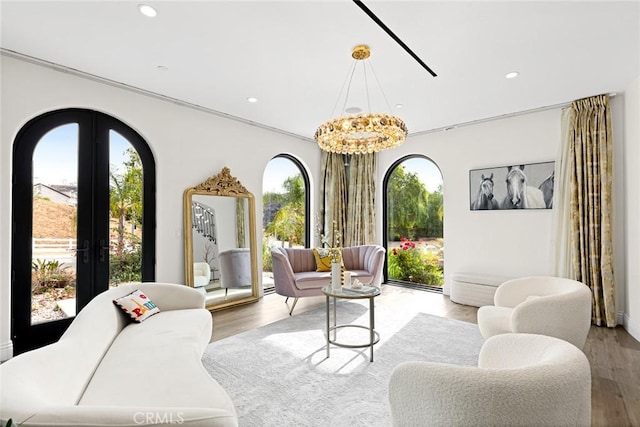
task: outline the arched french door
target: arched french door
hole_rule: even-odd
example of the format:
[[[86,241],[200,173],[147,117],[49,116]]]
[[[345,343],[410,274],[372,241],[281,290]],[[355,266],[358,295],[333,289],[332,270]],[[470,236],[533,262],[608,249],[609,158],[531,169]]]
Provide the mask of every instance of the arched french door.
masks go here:
[[[444,246],[443,223],[444,219],[443,200],[443,178],[440,169],[431,159],[421,155],[409,155],[398,160],[387,170],[383,182],[383,241],[387,250],[387,259],[385,269],[385,281],[412,287],[424,287],[435,290],[441,290],[443,282],[444,256]]]
[[[263,286],[266,293],[274,289],[272,273],[272,267],[270,251],[272,246],[309,247],[310,243],[310,183],[308,175],[302,163],[296,158],[288,154],[279,154],[270,160],[264,170],[262,195],[263,209],[263,243],[262,247],[263,261]]]
[[[65,109],[44,114],[29,121],[16,136],[13,152],[12,218],[12,340],[16,354],[56,341],[68,326],[74,317],[94,296],[122,281],[153,281],[155,272],[155,163],[150,148],[140,135],[121,121],[103,113],[84,109]]]

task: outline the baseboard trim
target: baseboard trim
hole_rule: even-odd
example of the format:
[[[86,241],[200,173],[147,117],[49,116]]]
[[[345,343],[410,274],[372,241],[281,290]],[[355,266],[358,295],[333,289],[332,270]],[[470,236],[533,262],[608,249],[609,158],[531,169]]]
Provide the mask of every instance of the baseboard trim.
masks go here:
[[[627,314],[624,314],[624,318],[622,323],[626,331],[634,338],[638,341],[640,342],[640,324],[631,321],[631,320]]]
[[[625,312],[618,312],[616,318],[616,324],[619,325],[624,325]]]
[[[11,341],[0,344],[0,362],[3,362],[13,357],[13,346],[12,341]]]

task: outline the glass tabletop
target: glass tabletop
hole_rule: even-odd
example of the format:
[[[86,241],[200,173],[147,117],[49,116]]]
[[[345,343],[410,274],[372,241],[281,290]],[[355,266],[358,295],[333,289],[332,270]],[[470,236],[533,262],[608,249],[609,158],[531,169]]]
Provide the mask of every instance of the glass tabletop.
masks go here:
[[[343,287],[339,289],[335,289],[330,285],[322,287],[322,291],[324,295],[332,297],[357,299],[360,298],[368,298],[377,296],[381,294],[380,288],[372,286],[363,286],[363,288],[358,290],[347,287]]]

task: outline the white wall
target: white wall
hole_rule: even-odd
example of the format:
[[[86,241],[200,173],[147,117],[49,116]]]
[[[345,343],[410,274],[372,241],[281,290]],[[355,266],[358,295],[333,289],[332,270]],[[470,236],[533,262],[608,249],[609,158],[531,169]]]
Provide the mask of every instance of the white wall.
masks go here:
[[[262,212],[261,194],[264,168],[271,158],[283,152],[293,153],[305,165],[311,165],[310,173],[318,175],[321,151],[313,143],[188,108],[8,57],[3,56],[1,66],[1,91],[0,202],[0,347],[2,359],[11,353],[10,336],[11,160],[13,142],[18,131],[28,120],[45,112],[70,107],[87,108],[105,112],[122,120],[142,135],[149,144],[155,157],[157,170],[157,243],[156,277],[157,281],[184,282],[182,197],[184,189],[200,183],[208,177],[219,173],[225,165],[256,198],[257,213]],[[261,241],[262,235],[260,226],[257,238]],[[261,214],[256,221],[261,225]]]
[[[421,153],[432,159],[440,168],[443,175],[444,189],[445,291],[447,295],[451,273],[468,272],[514,276],[551,273],[549,250],[552,216],[552,210],[484,211],[471,211],[469,207],[469,170],[490,167],[550,161],[555,159],[560,136],[560,109],[541,112],[507,118],[435,133],[412,137],[399,149],[382,153],[380,157],[380,170],[386,170],[395,160],[412,153]],[[380,210],[378,218],[383,217]]]
[[[560,108],[544,111],[480,123],[451,130],[410,137],[402,147],[379,154],[376,200],[382,200],[382,184],[385,173],[393,162],[409,154],[421,154],[431,158],[439,167],[444,177],[445,289],[447,295],[451,273],[467,271],[512,276],[552,274],[552,210],[502,211],[469,211],[469,170],[502,165],[543,162],[555,160],[560,142]],[[626,171],[635,173],[635,196],[639,192],[637,167],[627,168],[623,159],[633,162],[638,161],[638,89],[636,80],[635,97],[632,88],[629,96],[619,95],[611,99],[614,146],[613,230],[616,283],[616,305],[620,324],[627,305],[627,245],[635,245],[637,249],[639,238],[628,242],[625,226],[625,205],[627,197],[625,190]],[[377,203],[376,228],[381,244],[382,228],[382,203]],[[637,267],[636,276],[639,280],[630,281],[636,294],[640,294],[640,263],[630,262]],[[635,112],[624,114],[630,98],[635,100]],[[624,151],[625,145],[632,145],[636,156],[627,156]],[[636,317],[640,322],[640,298],[636,297]],[[631,126],[635,128],[636,136],[627,135]],[[636,213],[636,228],[640,230]]]
[[[551,246],[552,210],[484,211],[470,211],[469,206],[469,170],[490,167],[552,161],[556,158],[561,136],[560,127],[561,109],[543,111],[479,123],[450,130],[410,137],[404,145],[396,149],[380,153],[377,199],[382,199],[382,174],[392,163],[409,154],[420,153],[430,158],[440,167],[444,181],[444,202],[445,282],[444,293],[448,294],[451,275],[458,272],[471,272],[511,277],[552,274],[553,266]],[[621,321],[626,297],[624,206],[623,186],[624,102],[622,95],[611,99],[614,145],[614,212],[613,216],[617,310]],[[378,234],[382,232],[382,206],[378,204],[377,219]]]
[[[147,140],[155,156],[157,168],[157,256],[156,277],[158,281],[183,282],[182,195],[185,188],[196,185],[226,166],[256,197],[257,223],[261,225],[261,193],[264,168],[273,156],[283,153],[294,155],[308,170],[313,191],[311,214],[317,210],[320,151],[313,143],[191,109],[4,56],[1,65],[0,194],[0,355],[4,360],[10,352],[10,269],[11,164],[12,144],[19,129],[30,119],[47,111],[71,107],[95,109],[117,117],[135,129]],[[560,137],[560,110],[555,109],[462,127],[448,131],[410,137],[404,146],[379,154],[376,200],[381,201],[383,174],[394,161],[409,154],[423,154],[435,161],[444,176],[445,244],[445,279],[447,286],[452,273],[464,271],[515,276],[551,273],[550,240],[552,216],[550,210],[508,211],[489,212],[469,210],[469,190],[468,173],[470,169],[554,160]],[[617,297],[619,310],[628,309],[624,324],[640,326],[640,264],[638,260],[640,185],[636,168],[640,159],[638,144],[638,80],[629,89],[630,96],[613,98],[612,109],[614,116],[614,138],[627,142],[616,147],[625,147],[626,170],[616,163],[616,173],[627,178],[628,186],[616,181],[616,222],[627,225],[632,232],[625,241],[623,227],[616,224],[616,268],[623,273],[617,276],[619,291]],[[378,236],[382,237],[382,204],[378,203],[376,224]],[[629,292],[625,292],[625,277],[631,283]],[[632,260],[625,265],[625,248]],[[626,120],[619,119],[627,108]],[[617,151],[615,159],[621,159],[623,154]],[[258,240],[263,236],[259,225]]]
[[[624,319],[624,327],[640,342],[640,174],[639,170],[640,166],[640,76],[628,86],[624,96],[624,161],[625,169],[624,180],[625,184],[624,197],[626,203],[625,218],[626,241],[625,245],[627,292],[625,296]]]

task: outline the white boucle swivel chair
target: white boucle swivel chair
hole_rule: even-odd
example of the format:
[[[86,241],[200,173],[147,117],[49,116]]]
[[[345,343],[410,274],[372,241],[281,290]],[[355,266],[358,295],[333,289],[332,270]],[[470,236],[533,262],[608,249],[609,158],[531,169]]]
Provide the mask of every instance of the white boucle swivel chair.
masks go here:
[[[194,262],[194,287],[203,290],[205,286],[209,285],[211,278],[211,269],[210,265],[206,262]]]
[[[393,427],[444,426],[591,426],[591,376],[589,363],[585,355],[575,346],[557,338],[532,334],[503,334],[492,337],[485,341],[480,353],[477,367],[430,362],[405,362],[395,367],[391,374],[389,386],[389,397]]]
[[[582,349],[591,325],[591,292],[588,286],[578,281],[563,278],[542,276],[533,276],[508,280],[498,287],[494,296],[494,306],[483,306],[477,311],[478,325],[484,338],[504,333],[528,333],[552,336],[565,340]]]

